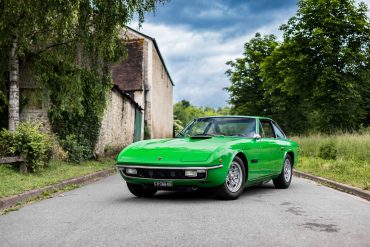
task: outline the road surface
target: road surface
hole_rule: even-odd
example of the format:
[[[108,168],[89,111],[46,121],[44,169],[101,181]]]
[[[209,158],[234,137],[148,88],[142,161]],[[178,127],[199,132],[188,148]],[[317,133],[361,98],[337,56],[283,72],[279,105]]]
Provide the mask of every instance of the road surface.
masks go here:
[[[370,246],[370,203],[358,198],[317,184],[308,180],[294,177],[291,187],[286,190],[276,190],[271,183],[259,187],[246,189],[241,197],[235,201],[220,201],[204,192],[193,193],[161,192],[153,199],[136,198],[129,193],[125,184],[117,174],[92,184],[65,193],[61,195],[25,206],[19,210],[0,216],[0,246],[229,246]]]

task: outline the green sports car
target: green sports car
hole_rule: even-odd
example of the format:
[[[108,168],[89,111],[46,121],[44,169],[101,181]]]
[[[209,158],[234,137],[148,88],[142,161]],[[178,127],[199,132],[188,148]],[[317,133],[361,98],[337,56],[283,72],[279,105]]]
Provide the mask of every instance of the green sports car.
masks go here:
[[[207,117],[195,119],[174,138],[168,139],[156,139],[140,141],[130,145],[120,152],[117,158],[117,167],[121,175],[126,182],[131,193],[140,197],[151,197],[159,190],[196,190],[200,188],[212,188],[218,197],[225,199],[235,199],[239,197],[245,187],[261,184],[273,180],[275,187],[284,189],[289,187],[292,177],[292,168],[297,163],[298,155],[298,144],[288,139],[278,124],[269,118],[244,116],[223,116],[219,117]]]

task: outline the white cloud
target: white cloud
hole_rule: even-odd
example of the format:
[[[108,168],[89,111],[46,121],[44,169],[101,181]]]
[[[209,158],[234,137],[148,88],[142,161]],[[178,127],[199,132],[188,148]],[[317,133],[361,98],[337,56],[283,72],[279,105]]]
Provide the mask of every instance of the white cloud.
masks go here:
[[[237,14],[234,10],[229,8],[225,5],[219,2],[215,2],[211,8],[207,8],[202,10],[198,13],[195,14],[197,18],[211,19],[222,18],[226,16],[230,17],[231,16],[236,16]],[[194,13],[189,13],[191,17]]]
[[[206,31],[197,29],[193,29],[186,25],[180,25],[145,23],[140,31],[156,39],[167,66],[175,83],[174,94],[174,102],[178,101],[182,99],[190,100],[190,102],[197,105],[217,107],[225,105],[228,97],[227,92],[221,89],[229,85],[229,81],[227,77],[224,73],[228,69],[225,62],[242,56],[243,48],[244,43],[254,36],[257,31],[263,34],[276,34],[280,40],[283,33],[278,30],[279,26],[287,21],[296,12],[296,5],[283,11],[280,10],[270,11],[268,15],[270,21],[263,25],[250,30],[243,30],[243,23],[237,23],[233,26],[220,30],[210,30]],[[207,18],[220,18],[228,11],[224,5],[214,5],[212,8],[195,13],[188,13],[190,15]],[[236,36],[232,32],[242,30],[242,35]],[[364,0],[365,3],[370,7],[370,0]],[[132,24],[133,28],[138,25]],[[355,0],[358,4],[360,0]]]
[[[242,56],[243,48],[244,43],[254,36],[257,31],[266,34],[273,33],[282,36],[278,28],[281,24],[287,21],[288,17],[294,13],[294,9],[290,9],[283,13],[274,13],[274,21],[267,24],[245,32],[241,35],[233,37],[229,35],[240,26],[231,27],[215,31],[193,30],[187,26],[174,26],[161,24],[145,23],[140,31],[156,39],[167,66],[175,83],[174,94],[174,102],[184,99],[189,100],[192,104],[206,106],[219,107],[225,105],[228,97],[227,92],[222,89],[229,85],[229,81],[227,77],[224,73],[228,68],[225,62]]]

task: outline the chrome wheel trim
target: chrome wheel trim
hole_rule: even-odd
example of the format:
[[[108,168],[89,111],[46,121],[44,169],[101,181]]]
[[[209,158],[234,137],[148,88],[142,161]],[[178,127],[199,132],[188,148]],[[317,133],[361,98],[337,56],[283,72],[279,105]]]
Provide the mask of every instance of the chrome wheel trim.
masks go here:
[[[291,162],[287,157],[284,162],[284,178],[286,182],[289,182],[291,178],[292,172]]]
[[[226,186],[229,191],[234,193],[238,191],[240,188],[242,184],[243,178],[242,168],[240,164],[234,161],[233,161],[229,169],[228,173],[226,177]]]

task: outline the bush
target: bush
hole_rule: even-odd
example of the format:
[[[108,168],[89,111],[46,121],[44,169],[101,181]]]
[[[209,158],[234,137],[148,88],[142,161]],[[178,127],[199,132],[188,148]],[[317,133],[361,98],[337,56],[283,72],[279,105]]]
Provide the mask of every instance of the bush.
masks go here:
[[[80,143],[75,135],[71,134],[72,135],[67,135],[65,139],[60,141],[60,143],[63,148],[67,153],[67,159],[65,159],[69,162],[79,163],[84,160],[91,158],[91,151],[89,147]]]
[[[337,150],[334,142],[328,142],[330,143],[325,143],[320,145],[319,150],[318,156],[323,159],[330,160],[330,159],[335,160],[337,156]]]
[[[47,165],[50,160],[52,153],[52,144],[49,137],[45,134],[40,131],[41,124],[38,122],[23,122],[18,125],[16,132],[11,132],[4,128],[0,133],[0,156],[20,156],[24,158],[27,165],[28,170],[32,172],[39,170],[43,168]]]
[[[366,126],[366,127],[362,124],[361,124],[359,129],[359,133],[362,134],[370,134],[370,126]]]

